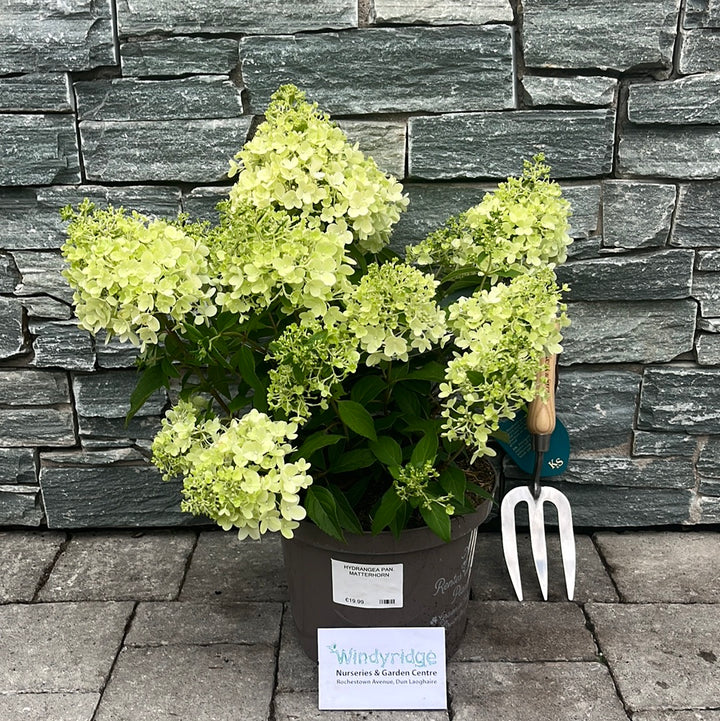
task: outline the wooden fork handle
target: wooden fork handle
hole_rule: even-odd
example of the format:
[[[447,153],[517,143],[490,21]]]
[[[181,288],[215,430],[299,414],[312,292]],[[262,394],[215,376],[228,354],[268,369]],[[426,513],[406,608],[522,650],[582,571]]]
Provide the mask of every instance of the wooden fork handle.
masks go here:
[[[544,357],[541,370],[538,375],[538,384],[540,388],[544,388],[544,392],[533,400],[528,406],[527,421],[528,431],[534,436],[551,436],[555,428],[556,423],[555,400],[556,370],[556,355]]]

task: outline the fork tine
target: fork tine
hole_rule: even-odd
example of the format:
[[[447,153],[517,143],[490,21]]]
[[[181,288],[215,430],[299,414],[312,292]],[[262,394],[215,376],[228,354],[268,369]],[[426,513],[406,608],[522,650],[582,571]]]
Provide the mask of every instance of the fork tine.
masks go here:
[[[528,502],[529,514],[529,525],[531,545],[535,567],[542,594],[544,600],[548,599],[548,569],[546,539],[545,535],[544,512],[545,488],[543,488],[538,499],[533,498]]]
[[[503,550],[507,569],[519,602],[523,600],[523,596],[519,563],[516,532],[515,511],[517,504],[523,501],[527,502],[533,499],[526,486],[519,486],[507,492],[501,504],[501,530]]]
[[[561,547],[561,552],[568,600],[573,600],[576,576],[576,553],[571,506],[566,496],[555,488],[548,487],[543,490],[549,491],[548,498],[557,508],[558,525]]]

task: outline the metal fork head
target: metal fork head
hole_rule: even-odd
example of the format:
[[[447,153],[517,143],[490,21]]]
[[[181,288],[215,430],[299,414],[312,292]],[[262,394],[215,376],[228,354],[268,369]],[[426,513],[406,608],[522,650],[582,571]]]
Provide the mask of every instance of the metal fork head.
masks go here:
[[[569,600],[573,600],[576,571],[576,556],[571,507],[567,497],[555,488],[547,486],[541,487],[537,498],[527,486],[519,486],[507,492],[501,504],[501,528],[504,557],[515,592],[519,601],[523,599],[516,533],[515,510],[518,503],[527,502],[528,508],[530,537],[535,567],[544,600],[548,598],[548,571],[544,516],[544,502],[552,503],[557,508],[558,526],[567,595]]]

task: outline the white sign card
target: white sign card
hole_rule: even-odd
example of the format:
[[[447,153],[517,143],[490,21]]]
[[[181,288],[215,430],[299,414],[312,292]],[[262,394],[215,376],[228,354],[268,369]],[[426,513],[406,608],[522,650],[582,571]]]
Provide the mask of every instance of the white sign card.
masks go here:
[[[333,601],[338,604],[364,608],[403,608],[403,564],[393,564],[377,565],[361,564],[331,559]]]
[[[334,628],[318,629],[319,694],[319,710],[426,710],[447,708],[445,641],[444,627],[385,628]]]

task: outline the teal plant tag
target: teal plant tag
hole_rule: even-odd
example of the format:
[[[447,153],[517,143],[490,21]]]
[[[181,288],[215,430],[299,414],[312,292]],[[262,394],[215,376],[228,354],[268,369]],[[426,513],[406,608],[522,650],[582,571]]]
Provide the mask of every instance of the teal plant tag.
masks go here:
[[[532,448],[531,434],[527,430],[525,411],[519,411],[513,419],[506,419],[499,424],[501,433],[496,439],[501,447],[522,471],[530,475],[534,474],[535,454]],[[556,418],[556,426],[551,438],[549,450],[544,454],[544,462],[540,477],[549,477],[558,475],[564,472],[567,466],[570,454],[570,444],[567,430],[560,420]]]

